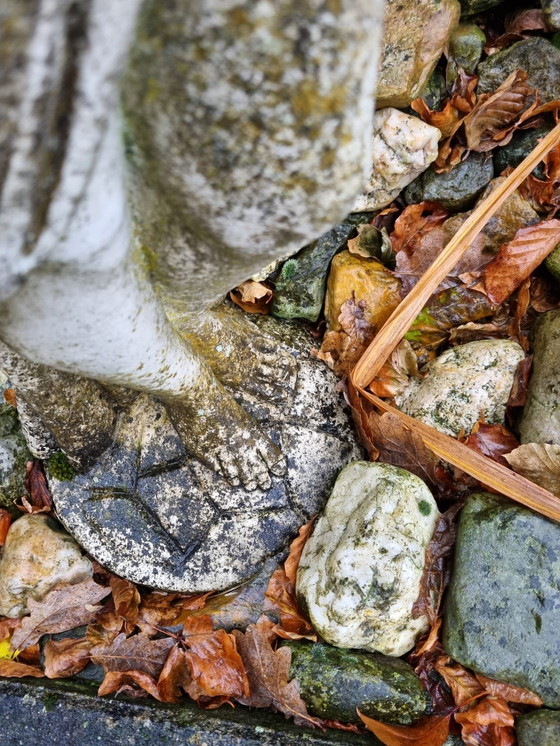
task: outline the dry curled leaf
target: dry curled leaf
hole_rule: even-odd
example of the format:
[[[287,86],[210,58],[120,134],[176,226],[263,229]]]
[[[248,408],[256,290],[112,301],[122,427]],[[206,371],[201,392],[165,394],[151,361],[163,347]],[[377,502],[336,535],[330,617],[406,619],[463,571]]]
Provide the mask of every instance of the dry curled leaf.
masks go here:
[[[516,741],[514,729],[514,718],[510,709],[504,700],[488,696],[482,699],[465,711],[455,713],[455,719],[461,726],[461,735],[464,743],[470,746],[515,746]]]
[[[527,278],[555,247],[560,241],[560,220],[551,219],[519,229],[511,241],[501,247],[498,254],[486,267],[484,273],[484,282],[487,295],[494,303],[501,303],[508,298],[515,289]]]
[[[74,585],[62,584],[54,588],[44,597],[42,601],[28,600],[28,606],[31,613],[14,632],[11,640],[12,650],[21,650],[36,643],[44,634],[55,634],[88,624],[93,621],[99,608],[94,605],[110,593],[110,589],[99,585],[90,579]]]
[[[269,313],[271,303],[273,296],[273,290],[266,283],[250,280],[245,282],[230,292],[230,297],[232,301],[246,312],[260,314],[264,315]]]
[[[506,460],[515,471],[528,479],[560,497],[560,446],[556,445],[537,443],[522,444],[505,456]]]
[[[368,717],[357,710],[359,716],[368,729],[386,746],[443,746],[448,737],[451,714],[441,717],[424,717],[413,726],[397,726],[386,724]]]
[[[45,673],[40,668],[20,662],[16,660],[6,659],[0,659],[0,677],[20,678],[27,677],[33,677],[35,678],[44,677]]]
[[[90,653],[92,645],[90,640],[83,638],[66,638],[59,640],[49,640],[46,644],[44,650],[44,659],[45,675],[49,678],[53,679],[66,677],[75,675],[84,669],[90,661]]]
[[[529,705],[539,707],[543,706],[542,700],[539,696],[527,689],[503,682],[488,678],[477,672],[476,677],[487,693],[493,696],[498,697],[510,702]]]
[[[239,651],[248,674],[251,696],[237,699],[243,704],[255,707],[268,707],[281,712],[287,717],[293,717],[296,724],[314,727],[320,725],[320,721],[308,714],[306,705],[299,693],[299,688],[296,680],[288,681],[291,661],[291,651],[286,647],[274,650],[268,638],[273,623],[262,617],[257,624],[249,626],[244,634],[236,630],[233,634],[236,639]]]
[[[26,475],[25,486],[30,499],[22,495],[22,507],[18,506],[23,512],[34,513],[43,513],[50,512],[53,507],[52,497],[47,485],[43,467],[40,461],[29,461],[26,466]]]
[[[121,694],[131,697],[143,697],[149,694],[156,699],[161,700],[156,681],[153,677],[143,671],[130,670],[130,671],[108,671],[98,689],[98,695],[103,696],[114,693]]]
[[[418,375],[418,359],[411,344],[407,339],[402,339],[383,366],[373,381],[369,383],[369,389],[378,396],[391,398],[401,393],[405,390],[409,383],[410,378]]]

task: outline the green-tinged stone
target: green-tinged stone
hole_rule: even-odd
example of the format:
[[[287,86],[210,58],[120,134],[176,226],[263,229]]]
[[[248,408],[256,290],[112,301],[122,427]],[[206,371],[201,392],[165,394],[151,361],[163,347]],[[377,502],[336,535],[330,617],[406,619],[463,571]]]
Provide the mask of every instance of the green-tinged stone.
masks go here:
[[[452,33],[449,42],[449,55],[446,76],[448,85],[452,85],[460,68],[471,74],[474,73],[480,60],[486,40],[485,35],[479,27],[472,23],[465,23],[459,25]]]
[[[560,445],[560,370],[558,364],[560,357],[560,310],[553,310],[542,315],[537,321],[533,330],[533,345],[534,351],[533,370],[529,385],[526,402],[519,427],[522,443],[549,443]]]
[[[448,210],[457,211],[468,209],[493,177],[494,173],[492,158],[483,153],[471,153],[469,157],[446,173],[436,173],[432,166],[407,187],[403,194],[408,205],[426,201],[434,201],[439,203]]]
[[[478,68],[479,80],[477,89],[479,93],[490,93],[495,91],[511,73],[518,69],[524,70],[528,76],[527,83],[538,91],[543,102],[547,102],[560,98],[560,50],[543,37],[536,37],[520,41],[492,55],[482,62]]]
[[[460,0],[461,3],[462,17],[480,13],[501,4],[502,0]]]
[[[288,319],[299,318],[314,322],[319,318],[323,305],[328,271],[332,257],[344,247],[349,237],[355,229],[354,224],[350,222],[343,222],[330,230],[284,263],[276,280],[276,289],[271,309],[271,313],[275,316]]]
[[[428,107],[433,110],[437,110],[441,109],[442,105],[448,94],[446,86],[445,74],[437,67],[432,74],[421,94]]]
[[[13,508],[13,502],[25,492],[26,462],[32,458],[28,449],[20,427],[16,409],[9,404],[0,404],[0,506],[9,508]]]
[[[560,280],[560,244],[555,247],[555,249],[548,256],[545,261],[545,265],[549,272],[558,280]]]
[[[518,741],[518,746],[558,746],[560,743],[560,712],[543,709],[521,715],[516,722],[516,730]]]
[[[541,0],[541,5],[543,13],[548,25],[552,29],[556,30],[560,29],[560,0]]]
[[[464,665],[491,678],[529,689],[541,697],[546,706],[560,708],[560,674],[558,609],[560,605],[560,525],[518,505],[488,493],[477,493],[470,496],[460,517],[453,574],[449,588],[444,620],[444,647],[450,656]]]
[[[379,655],[332,647],[323,643],[287,642],[286,646],[293,652],[289,678],[295,678],[299,684],[301,695],[313,715],[343,722],[361,723],[355,709],[359,708],[364,715],[389,723],[404,725],[411,724],[425,714],[429,706],[429,697],[411,667],[402,660]]]
[[[503,147],[499,147],[494,150],[494,163],[496,177],[507,167],[515,168],[534,148],[540,139],[546,135],[552,129],[552,125],[546,125],[535,129],[523,130],[516,132],[509,143]],[[543,178],[544,172],[542,164],[540,164],[533,170],[533,174],[538,178]]]
[[[558,49],[560,49],[560,32],[558,32],[554,34],[550,40],[553,45],[554,46]]]

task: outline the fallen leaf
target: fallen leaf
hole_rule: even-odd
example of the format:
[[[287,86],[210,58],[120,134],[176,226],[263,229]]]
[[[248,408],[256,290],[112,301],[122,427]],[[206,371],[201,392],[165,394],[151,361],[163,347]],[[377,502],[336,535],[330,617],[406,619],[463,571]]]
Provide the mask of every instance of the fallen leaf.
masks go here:
[[[40,602],[30,598],[28,602],[28,607],[31,613],[14,632],[11,640],[12,648],[21,650],[36,643],[44,634],[55,634],[88,624],[96,617],[97,609],[94,605],[110,593],[110,589],[99,585],[90,579],[74,585],[62,584],[55,587]]]
[[[243,661],[237,649],[236,638],[222,629],[214,630],[211,618],[207,617],[194,617],[185,623],[183,633],[184,641],[188,648],[185,658],[190,668],[191,681],[186,690],[191,698],[197,701],[202,697],[247,698],[250,694],[249,683]]]
[[[460,664],[454,661],[448,655],[441,655],[436,660],[434,666],[437,671],[444,679],[451,691],[457,707],[462,707],[483,693],[484,689],[473,673],[469,671]]]
[[[284,570],[288,580],[295,588],[297,576],[297,569],[306,543],[312,532],[316,517],[315,515],[307,523],[300,527],[297,537],[291,542],[288,555],[284,563]]]
[[[512,387],[507,404],[508,408],[525,406],[527,392],[533,361],[533,356],[526,356],[517,366]]]
[[[237,698],[241,704],[262,708],[271,708],[282,713],[287,717],[293,717],[296,725],[320,726],[320,721],[308,714],[306,705],[299,693],[299,686],[295,680],[288,682],[291,660],[291,650],[285,646],[274,651],[268,638],[268,632],[271,620],[265,619],[249,626],[244,634],[237,630],[233,632],[240,653],[248,675],[250,693],[249,697]]]
[[[560,497],[560,446],[556,445],[537,443],[529,443],[520,446],[505,456],[506,460],[515,471],[528,479]]]
[[[543,313],[550,310],[554,310],[560,307],[560,291],[557,281],[549,276],[533,275],[531,276],[530,297],[530,307],[538,313]]]
[[[515,436],[502,425],[492,425],[481,422],[477,422],[473,430],[464,441],[465,445],[501,464],[508,465],[505,456],[515,449],[519,446],[519,442]]]
[[[514,718],[505,700],[487,696],[465,711],[455,713],[455,721],[461,725],[461,736],[465,744],[472,746],[515,746],[516,741],[514,729]]]
[[[46,644],[44,650],[44,659],[45,675],[49,678],[54,679],[72,676],[80,672],[87,666],[90,661],[91,642],[85,638],[65,638],[61,640],[49,640]]]
[[[375,329],[366,318],[366,311],[367,307],[365,301],[355,302],[354,297],[343,303],[338,319],[341,326],[340,330],[326,332],[320,350],[314,353],[317,358],[323,360],[339,376],[346,376],[361,356],[375,335]]]
[[[551,219],[519,229],[512,240],[501,247],[498,254],[486,267],[484,273],[484,280],[486,292],[491,300],[496,303],[502,303],[533,271],[548,255],[560,241],[560,220]]]
[[[13,677],[18,678],[29,677],[33,677],[37,678],[46,676],[40,668],[22,663],[15,660],[4,659],[0,659],[0,677]]]
[[[178,643],[170,651],[160,674],[157,685],[160,701],[171,703],[175,703],[179,701],[183,692],[186,692],[192,681],[190,671],[190,667],[187,661],[186,652]]]
[[[135,585],[130,581],[114,576],[110,581],[110,586],[115,608],[115,614],[123,620],[125,628],[124,631],[129,634],[133,631],[138,619],[141,597]]]
[[[12,522],[12,517],[8,511],[0,507],[0,547],[4,546],[6,539],[8,531]]]
[[[3,397],[6,403],[15,408],[17,408],[17,399],[15,389],[11,388],[6,388],[3,393]]]
[[[144,634],[153,635],[160,629],[180,624],[192,612],[202,609],[211,594],[207,593],[188,596],[178,593],[164,593],[155,591],[148,594],[142,595],[138,612],[137,625]]]
[[[397,257],[397,268],[399,252],[404,252],[407,256],[411,255],[420,244],[422,239],[427,233],[431,233],[435,227],[442,224],[448,218],[448,213],[438,203],[422,202],[407,207],[396,220],[394,229],[390,236],[393,249]]]
[[[22,496],[22,506],[17,505],[23,512],[34,513],[41,513],[50,512],[53,507],[52,497],[48,488],[42,464],[38,461],[28,461],[26,467],[26,474],[25,485],[29,498]]]
[[[411,377],[418,376],[418,359],[412,346],[409,341],[405,338],[398,344],[373,381],[369,383],[368,387],[378,396],[391,398],[403,392],[407,387]]]
[[[168,637],[157,639],[152,639],[143,634],[139,634],[129,637],[122,633],[117,636],[113,642],[105,646],[96,646],[91,649],[91,661],[102,666],[105,672],[116,671],[125,672],[131,670],[145,673],[157,680],[170,650],[175,644],[174,640]]]
[[[273,289],[264,283],[251,280],[245,282],[230,292],[230,299],[247,313],[268,314],[270,310],[270,304],[273,298]]]
[[[359,716],[368,729],[386,746],[405,746],[409,744],[413,746],[443,746],[448,737],[451,714],[441,717],[424,717],[413,726],[397,726],[386,724],[368,717],[357,710]]]
[[[278,617],[279,623],[274,628],[274,633],[285,639],[305,639],[317,641],[317,635],[299,608],[295,597],[294,586],[288,578],[283,568],[278,568],[271,576],[266,593],[267,602],[264,607],[264,611],[271,613]]]
[[[153,677],[143,671],[129,670],[131,671],[111,671],[107,672],[98,690],[98,695],[103,696],[114,693],[120,694],[124,694],[129,697],[143,697],[149,694],[156,699],[161,700],[160,694],[158,690],[157,684]]]
[[[354,238],[348,240],[347,246],[350,253],[366,258],[375,258],[387,266],[394,264],[394,251],[388,234],[386,228],[379,229],[370,224],[358,224],[357,229],[358,235]]]
[[[490,695],[501,698],[509,702],[524,704],[539,707],[543,706],[542,699],[537,695],[529,690],[510,684],[488,678],[480,674],[476,673],[476,677],[482,686]]]

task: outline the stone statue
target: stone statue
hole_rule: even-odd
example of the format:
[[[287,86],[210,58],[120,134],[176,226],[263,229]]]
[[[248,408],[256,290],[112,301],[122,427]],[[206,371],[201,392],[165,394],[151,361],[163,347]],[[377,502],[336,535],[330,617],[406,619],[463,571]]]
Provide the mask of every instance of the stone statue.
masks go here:
[[[247,570],[232,569],[238,558],[225,555],[221,574],[198,581],[205,561],[184,570],[202,543],[179,540],[167,524],[165,539],[130,540],[125,568],[110,554],[115,535],[108,528],[123,490],[137,495],[139,473],[156,480],[159,468],[168,474],[188,462],[196,483],[176,488],[197,495],[195,514],[206,494],[219,512],[232,494],[251,503],[251,493],[269,497],[287,484],[293,465],[278,424],[300,415],[293,409],[299,393],[332,387],[332,379],[305,356],[297,339],[281,343],[271,320],[264,331],[222,302],[227,291],[282,256],[287,256],[329,228],[349,210],[368,178],[376,64],[380,45],[381,0],[176,0],[170,3],[153,0],[4,0],[0,15],[7,30],[0,42],[2,120],[0,147],[2,198],[0,209],[0,364],[16,387],[20,417],[38,456],[51,455],[54,441],[81,475],[51,475],[55,504],[63,521],[94,556],[123,574],[162,588],[196,589],[230,585],[246,576]],[[82,531],[64,506],[85,489],[92,505],[103,489],[114,498],[102,519],[98,511]],[[170,574],[135,575],[134,568],[155,541],[164,566],[177,543],[182,557]],[[348,448],[331,462],[338,469],[355,451],[342,408],[322,392],[336,416],[339,440],[348,439]],[[122,456],[158,449],[166,442],[169,453],[153,457],[145,472]],[[159,525],[167,520],[145,501],[122,513],[119,531],[126,534],[126,516],[146,510]],[[315,497],[273,541],[278,547],[320,500]],[[274,551],[268,543],[252,566]]]

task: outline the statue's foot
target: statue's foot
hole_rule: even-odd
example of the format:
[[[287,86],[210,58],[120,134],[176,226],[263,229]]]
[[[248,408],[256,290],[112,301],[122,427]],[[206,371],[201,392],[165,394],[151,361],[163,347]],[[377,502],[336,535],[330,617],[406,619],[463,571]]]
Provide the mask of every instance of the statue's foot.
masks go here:
[[[232,309],[223,306],[218,309],[197,319],[195,326],[181,332],[205,359],[219,380],[225,385],[234,389],[240,389],[258,398],[280,406],[292,400],[297,378],[297,363],[294,357],[279,345],[278,341],[260,332],[254,324],[245,316]]]
[[[205,380],[198,388],[194,395],[183,401],[173,400],[166,403],[169,416],[189,453],[223,477],[233,486],[243,485],[247,490],[269,489],[271,485],[270,473],[281,477],[286,471],[285,459],[278,447],[262,432],[261,428],[216,380]]]

